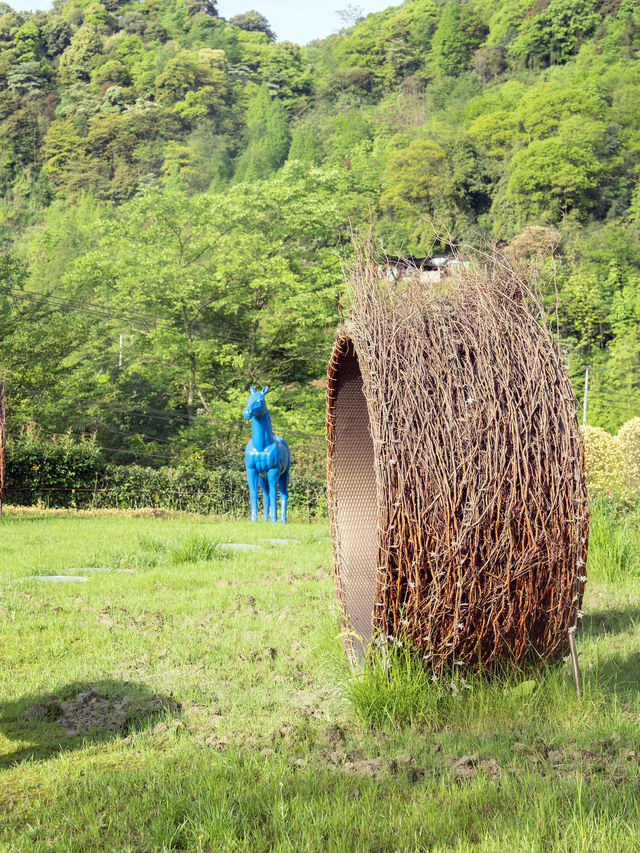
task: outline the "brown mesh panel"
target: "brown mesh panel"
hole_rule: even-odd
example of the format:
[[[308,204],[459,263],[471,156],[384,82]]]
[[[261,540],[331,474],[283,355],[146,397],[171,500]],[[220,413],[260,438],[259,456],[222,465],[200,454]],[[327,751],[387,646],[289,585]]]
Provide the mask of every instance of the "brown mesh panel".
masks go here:
[[[376,479],[374,468],[374,452],[366,401],[363,392],[362,378],[357,357],[352,347],[348,345],[340,359],[333,399],[333,422],[335,426],[331,464],[334,541],[338,556],[336,567],[344,612],[351,629],[359,635],[366,647],[371,638],[373,609],[377,586],[378,543],[377,536]]]

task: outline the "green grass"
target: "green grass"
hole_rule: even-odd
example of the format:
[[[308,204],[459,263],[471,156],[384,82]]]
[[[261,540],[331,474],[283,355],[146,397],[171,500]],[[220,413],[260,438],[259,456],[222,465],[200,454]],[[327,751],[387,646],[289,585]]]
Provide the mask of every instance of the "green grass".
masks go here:
[[[589,569],[600,580],[612,583],[634,576],[640,580],[640,520],[637,513],[622,512],[609,502],[601,499],[594,504],[590,522],[589,541]]]
[[[530,719],[535,719],[537,727],[549,719],[554,724],[560,707],[565,705],[568,716],[573,712],[574,698],[566,683],[570,676],[569,669],[559,664],[525,672],[512,666],[499,673],[485,675],[446,671],[437,675],[422,665],[418,656],[413,656],[407,648],[389,648],[382,657],[375,654],[354,671],[345,666],[337,677],[337,683],[342,683],[344,694],[362,725],[374,729],[392,726],[400,728],[411,726],[426,732],[436,732],[448,727],[458,728],[469,727],[480,729],[488,719],[490,725],[525,726]],[[595,714],[607,704],[596,682],[590,680],[586,683],[582,703],[582,713],[588,706]]]
[[[197,518],[7,514],[0,527],[0,851],[17,850],[238,850],[635,851],[640,849],[640,632],[639,551],[635,520],[598,507],[594,520],[584,622],[578,641],[586,694],[579,702],[566,663],[533,675],[510,672],[500,679],[460,678],[453,683],[434,682],[408,658],[399,654],[390,671],[373,665],[354,673],[344,664],[333,611],[330,545],[324,525],[271,526]],[[289,536],[301,542],[246,552],[220,548],[224,542],[251,542],[272,536]],[[51,584],[34,578],[91,567],[111,570],[85,573],[87,583]],[[69,735],[85,719],[102,721],[103,726]]]

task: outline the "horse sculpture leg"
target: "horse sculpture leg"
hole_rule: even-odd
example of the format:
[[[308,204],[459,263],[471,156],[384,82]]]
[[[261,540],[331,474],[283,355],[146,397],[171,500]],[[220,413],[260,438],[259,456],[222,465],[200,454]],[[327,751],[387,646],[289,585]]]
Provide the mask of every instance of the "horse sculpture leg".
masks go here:
[[[281,506],[280,519],[281,523],[285,523],[286,521],[288,497],[288,489],[290,468],[287,468],[280,476],[279,484],[280,494],[280,502]]]
[[[277,521],[277,489],[279,473],[277,468],[270,468],[267,474],[269,490],[270,512],[270,519],[273,524]]]
[[[258,506],[258,493],[257,489],[258,483],[258,474],[256,469],[246,465],[246,474],[249,488],[250,506],[250,519],[252,523],[257,522]]]
[[[267,486],[267,482],[264,477],[258,476],[258,483],[262,491],[263,495],[263,520],[266,521],[268,520],[269,512],[269,492]]]

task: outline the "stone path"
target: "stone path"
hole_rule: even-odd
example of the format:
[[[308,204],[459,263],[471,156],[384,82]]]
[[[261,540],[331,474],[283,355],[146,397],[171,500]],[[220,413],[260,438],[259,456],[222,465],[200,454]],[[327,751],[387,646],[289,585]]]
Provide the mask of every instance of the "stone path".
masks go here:
[[[125,573],[132,574],[136,572],[132,569],[111,568],[107,567],[84,567],[82,568],[71,568],[67,571],[74,572],[104,572]]]
[[[35,580],[54,583],[88,582],[90,578],[81,574],[68,574],[64,575],[25,576],[17,580],[24,581]],[[75,568],[67,569],[71,573],[80,572],[84,573],[103,572],[111,572],[133,574],[135,573],[133,569],[115,569],[107,567],[89,567]]]
[[[90,578],[77,575],[56,575],[54,576],[28,576],[22,579],[25,580],[38,580],[48,582],[54,582],[58,583],[69,582],[88,582]]]

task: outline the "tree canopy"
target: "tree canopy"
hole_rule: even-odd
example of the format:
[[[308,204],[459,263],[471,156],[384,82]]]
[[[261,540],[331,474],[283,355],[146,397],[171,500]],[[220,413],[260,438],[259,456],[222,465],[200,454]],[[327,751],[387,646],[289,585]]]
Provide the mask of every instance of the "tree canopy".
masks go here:
[[[412,0],[365,17],[348,6],[340,33],[304,47],[277,39],[264,15],[254,9],[225,21],[211,0],[147,0],[134,6],[115,0],[60,0],[50,12],[21,12],[0,5],[0,361],[8,376],[10,429],[32,421],[49,430],[98,430],[99,442],[128,459],[153,460],[207,446],[237,428],[237,413],[246,385],[270,382],[281,390],[272,404],[277,417],[304,441],[322,431],[322,379],[328,347],[342,310],[341,265],[348,258],[350,230],[373,225],[376,237],[390,254],[445,251],[445,241],[482,247],[495,241],[514,257],[544,256],[554,247],[555,283],[547,295],[561,337],[578,391],[585,363],[592,365],[593,422],[614,431],[640,403],[640,9],[634,0],[467,0]]]

